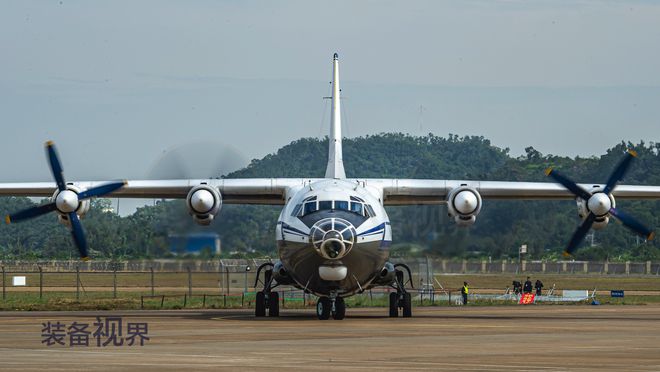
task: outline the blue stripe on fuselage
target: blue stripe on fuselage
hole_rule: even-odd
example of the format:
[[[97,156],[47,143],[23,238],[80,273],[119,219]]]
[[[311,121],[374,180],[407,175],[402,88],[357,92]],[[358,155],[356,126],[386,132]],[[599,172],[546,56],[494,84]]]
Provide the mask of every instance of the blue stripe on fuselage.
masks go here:
[[[363,232],[357,235],[358,236],[362,236],[378,232],[383,232],[377,230],[383,230],[385,227],[385,223],[382,223],[382,224]]]
[[[282,222],[282,229],[284,230],[288,230],[285,232],[295,234],[297,233],[303,236],[307,236],[310,234],[305,232],[304,232],[287,224]]]

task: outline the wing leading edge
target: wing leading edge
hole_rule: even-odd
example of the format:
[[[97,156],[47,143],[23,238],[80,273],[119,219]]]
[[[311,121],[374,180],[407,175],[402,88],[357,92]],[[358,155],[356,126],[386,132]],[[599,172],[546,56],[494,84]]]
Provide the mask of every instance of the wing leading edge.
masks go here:
[[[309,180],[304,179],[278,178],[261,178],[259,179],[193,179],[171,180],[128,180],[124,187],[111,193],[107,197],[132,198],[149,198],[184,199],[192,188],[201,184],[206,184],[217,188],[223,199],[223,203],[232,204],[266,204],[281,205],[285,203],[289,190],[301,187]],[[57,188],[55,182],[35,182],[33,183],[6,183],[0,184],[0,196],[51,197]],[[83,189],[89,189],[107,182],[105,181],[83,181],[69,183]]]
[[[471,187],[478,191],[483,199],[522,200],[568,200],[576,198],[573,194],[560,185],[554,183],[536,182],[474,181],[446,180],[405,179],[368,179],[364,181],[366,185],[382,190],[383,204],[388,205],[441,204],[445,202],[450,190],[462,186]],[[618,185],[612,193],[617,199],[660,199],[660,186]],[[579,184],[587,190],[595,186],[605,186],[598,184]]]
[[[560,185],[547,182],[521,182],[403,179],[352,179],[357,184],[362,184],[380,195],[384,205],[443,204],[451,190],[464,185],[476,189],[484,199],[523,200],[571,200],[575,196]],[[257,204],[284,205],[291,192],[319,179],[293,178],[247,178],[245,179],[193,179],[171,180],[128,180],[124,187],[111,193],[108,197],[183,199],[193,187],[204,184],[216,187],[222,195],[223,203],[232,204]],[[55,182],[36,182],[32,183],[0,183],[0,196],[51,197],[57,188]],[[660,199],[660,186],[618,185],[612,193],[617,199]],[[83,181],[70,183],[84,189],[89,189],[108,182],[106,181]],[[590,189],[594,186],[605,186],[601,184],[579,184],[586,189]]]

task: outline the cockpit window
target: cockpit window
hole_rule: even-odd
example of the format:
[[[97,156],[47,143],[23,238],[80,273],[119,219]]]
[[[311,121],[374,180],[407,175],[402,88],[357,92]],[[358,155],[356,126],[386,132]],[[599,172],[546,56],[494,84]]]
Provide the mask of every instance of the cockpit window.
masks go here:
[[[376,216],[375,212],[372,207],[368,204],[365,204],[365,207],[368,213],[368,216],[372,217]]]
[[[351,197],[351,201],[339,200],[332,201],[330,200],[322,200],[317,202],[314,197],[305,201],[304,204],[299,205],[294,208],[292,215],[301,217],[318,211],[329,210],[341,210],[358,214],[362,216],[371,217],[375,216],[375,213],[372,207],[360,200],[355,200],[358,198]]]
[[[363,204],[359,202],[351,202],[350,205],[350,211],[358,214],[363,215]]]
[[[306,202],[304,205],[304,215],[306,215],[314,212],[318,210],[316,201],[312,201],[310,202]]]
[[[296,216],[300,213],[302,206],[302,204],[297,204],[293,210],[291,214],[291,216]]]
[[[332,201],[319,201],[319,210],[331,210],[332,208]]]
[[[349,203],[346,201],[335,201],[334,204],[334,208],[340,210],[349,210]]]

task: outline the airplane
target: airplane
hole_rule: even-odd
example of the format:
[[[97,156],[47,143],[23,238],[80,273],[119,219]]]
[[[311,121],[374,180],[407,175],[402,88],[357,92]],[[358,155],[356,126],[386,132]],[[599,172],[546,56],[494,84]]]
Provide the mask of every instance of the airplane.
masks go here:
[[[486,199],[543,200],[575,199],[582,222],[568,244],[565,253],[571,255],[591,228],[605,228],[611,216],[648,240],[653,239],[654,232],[632,217],[616,208],[614,199],[660,199],[660,186],[617,185],[636,156],[635,151],[629,149],[605,184],[578,184],[556,170],[548,169],[545,173],[558,183],[415,179],[374,179],[346,176],[343,165],[339,76],[339,58],[337,53],[333,54],[332,105],[327,168],[323,179],[301,178],[207,179],[96,181],[66,182],[55,146],[52,142],[46,142],[46,153],[55,182],[17,183],[0,183],[0,196],[51,196],[51,202],[6,216],[6,223],[16,222],[55,211],[59,222],[69,227],[82,260],[89,259],[88,247],[80,220],[89,209],[89,199],[95,197],[184,199],[189,213],[194,221],[201,225],[209,225],[219,213],[223,204],[266,204],[284,206],[277,220],[276,237],[279,260],[259,266],[255,286],[264,286],[256,294],[255,316],[279,317],[279,294],[275,289],[282,285],[293,286],[318,297],[316,312],[319,319],[343,319],[346,314],[345,298],[377,286],[387,286],[394,289],[389,298],[389,317],[412,317],[411,293],[405,288],[412,283],[410,270],[406,265],[393,263],[388,255],[392,240],[392,229],[385,206],[400,205],[445,204],[450,217],[460,226],[474,225]]]

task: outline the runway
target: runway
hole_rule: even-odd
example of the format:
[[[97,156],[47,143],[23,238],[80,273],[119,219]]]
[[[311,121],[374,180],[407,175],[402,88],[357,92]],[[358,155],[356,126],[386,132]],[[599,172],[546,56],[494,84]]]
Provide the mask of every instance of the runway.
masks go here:
[[[288,370],[292,369],[326,371],[363,370],[518,371],[538,370],[559,371],[615,370],[638,371],[660,370],[660,306],[596,306],[582,305],[553,306],[507,306],[414,308],[414,318],[387,318],[385,308],[349,309],[344,321],[318,321],[312,309],[283,311],[280,318],[253,318],[251,310],[214,310],[86,312],[0,312],[0,369],[28,371],[59,370],[181,370],[185,369],[204,370]],[[96,346],[96,340],[90,336],[90,346],[70,346],[66,338],[66,346],[42,344],[42,323],[89,323],[91,332],[97,316],[104,317],[120,316],[124,323],[124,338],[126,323],[147,323],[149,340],[142,346]]]

